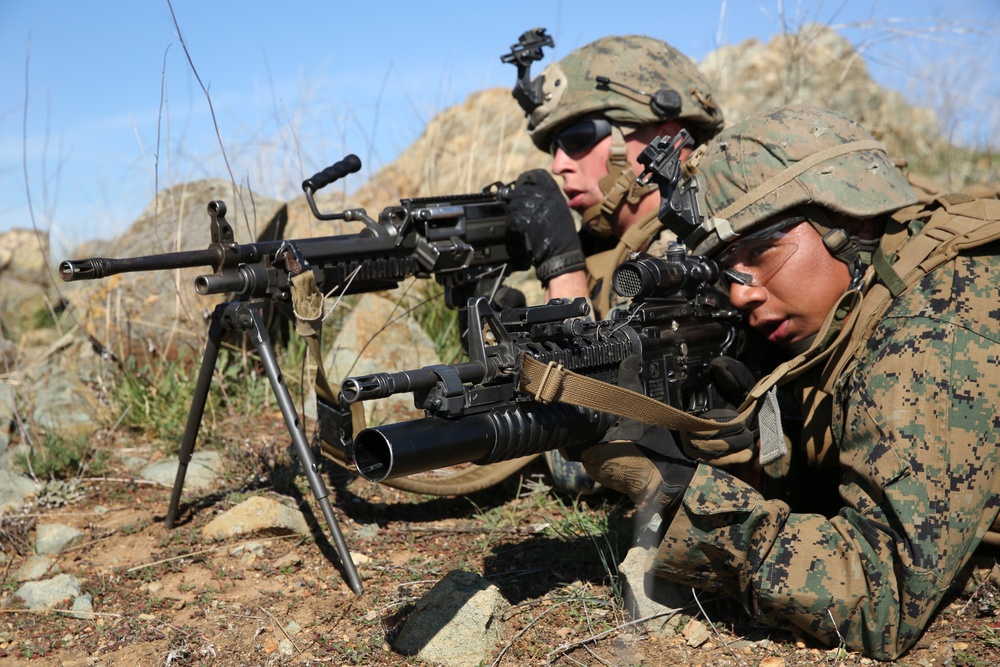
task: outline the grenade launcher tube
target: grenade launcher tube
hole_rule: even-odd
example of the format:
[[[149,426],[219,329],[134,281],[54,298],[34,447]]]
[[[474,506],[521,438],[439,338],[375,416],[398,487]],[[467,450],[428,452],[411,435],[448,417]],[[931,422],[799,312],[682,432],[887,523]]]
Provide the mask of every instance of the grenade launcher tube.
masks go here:
[[[452,419],[430,417],[364,429],[356,436],[354,453],[357,470],[368,481],[376,482],[469,462],[484,465],[565,447],[597,443],[617,419],[608,414],[559,403],[546,405],[534,402],[524,402],[511,406]]]

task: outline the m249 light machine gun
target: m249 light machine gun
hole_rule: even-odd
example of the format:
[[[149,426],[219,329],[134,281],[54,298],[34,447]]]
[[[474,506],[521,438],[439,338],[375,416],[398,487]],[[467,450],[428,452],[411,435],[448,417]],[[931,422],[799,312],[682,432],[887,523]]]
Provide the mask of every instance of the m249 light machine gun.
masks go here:
[[[358,157],[351,155],[304,181],[302,186],[314,216],[324,220],[356,220],[365,223],[361,233],[334,236],[237,244],[222,201],[209,202],[211,243],[206,249],[118,259],[98,258],[63,261],[58,270],[64,281],[99,279],[121,273],[207,266],[215,272],[196,277],[195,290],[202,295],[229,294],[231,300],[216,307],[212,315],[206,345],[179,454],[180,462],[165,522],[168,529],[174,526],[187,467],[191,459],[219,352],[226,330],[246,333],[259,354],[314,495],[329,526],[350,587],[359,594],[363,587],[332,511],[327,490],[284,381],[261,313],[265,305],[273,305],[318,329],[323,315],[322,301],[325,295],[362,293],[391,289],[408,277],[433,278],[443,285],[449,306],[464,306],[470,297],[490,293],[510,271],[528,269],[531,260],[518,233],[507,231],[507,209],[512,187],[496,183],[475,194],[402,200],[400,205],[387,207],[374,220],[362,209],[351,209],[338,213],[320,213],[313,198],[314,192],[362,167]],[[325,408],[334,415],[342,416],[335,396],[328,396]],[[324,412],[324,400],[319,401],[320,414]]]

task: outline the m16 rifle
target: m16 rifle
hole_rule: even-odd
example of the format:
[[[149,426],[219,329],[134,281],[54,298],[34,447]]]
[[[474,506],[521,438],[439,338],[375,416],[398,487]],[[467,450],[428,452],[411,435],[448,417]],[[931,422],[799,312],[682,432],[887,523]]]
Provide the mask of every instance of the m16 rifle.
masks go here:
[[[317,190],[361,168],[358,157],[351,155],[304,181],[302,186],[313,214],[321,220],[363,221],[365,229],[357,234],[237,244],[222,201],[209,202],[211,243],[206,249],[118,259],[98,258],[62,261],[58,270],[64,281],[93,280],[121,273],[207,266],[215,271],[195,278],[195,290],[202,295],[229,294],[229,301],[218,305],[212,315],[206,345],[179,454],[179,465],[165,522],[168,529],[174,526],[188,464],[191,460],[218,355],[227,330],[246,334],[257,350],[281,410],[295,450],[330,529],[350,587],[359,594],[363,587],[332,511],[327,491],[277,361],[261,312],[268,304],[317,326],[323,318],[322,300],[327,294],[354,294],[391,289],[408,277],[434,278],[444,287],[446,302],[455,308],[466,305],[470,297],[493,294],[509,272],[530,268],[530,258],[520,234],[507,229],[507,209],[513,186],[496,183],[475,194],[402,200],[398,206],[388,206],[374,220],[362,209],[349,209],[339,213],[320,213],[313,196]],[[343,421],[344,415],[335,396],[318,399],[319,414]],[[303,303],[315,304],[318,298],[320,307],[303,316]],[[350,412],[345,427],[349,433]]]
[[[688,255],[684,243],[672,242],[663,258],[636,252],[612,274],[612,290],[632,301],[626,308],[613,311],[609,321],[593,322],[581,317],[589,312],[585,299],[494,312],[482,298],[469,305],[469,362],[394,373],[381,373],[344,379],[340,399],[349,403],[412,391],[415,406],[426,411],[426,418],[360,430],[349,447],[357,469],[369,481],[380,481],[465,462],[486,464],[554,449],[597,443],[618,420],[618,409],[594,410],[580,404],[542,402],[544,376],[531,392],[525,366],[543,364],[606,383],[618,384],[623,371],[638,377],[644,397],[694,416],[690,423],[704,430],[707,424],[695,424],[697,416],[719,406],[710,375],[710,362],[721,355],[740,356],[745,342],[741,316],[716,287],[721,268],[709,258]],[[692,141],[683,129],[674,137],[657,138],[638,158],[644,169],[638,180],[644,184],[656,178],[661,190],[660,221],[691,226],[701,224],[696,189],[682,178],[680,151]]]
[[[341,390],[342,398],[349,403],[412,391],[416,407],[426,410],[425,418],[364,429],[354,438],[353,455],[358,473],[372,482],[467,462],[487,464],[555,449],[596,443],[618,422],[616,415],[565,403],[542,403],[539,386],[533,393],[525,387],[524,366],[527,358],[603,382],[617,385],[624,363],[638,367],[644,396],[697,416],[716,406],[709,369],[711,360],[723,354],[737,354],[741,343],[740,316],[714,287],[720,271],[712,260],[688,256],[682,244],[675,245],[664,259],[638,255],[616,269],[613,282],[633,298],[628,308],[613,312],[611,320],[596,322],[580,317],[590,312],[585,299],[551,301],[548,305],[494,311],[483,298],[469,305],[469,362],[345,378]]]

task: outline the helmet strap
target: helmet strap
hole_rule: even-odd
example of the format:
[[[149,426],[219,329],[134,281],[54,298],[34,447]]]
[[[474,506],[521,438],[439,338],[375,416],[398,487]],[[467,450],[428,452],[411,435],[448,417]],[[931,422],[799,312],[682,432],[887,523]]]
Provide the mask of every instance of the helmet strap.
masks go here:
[[[607,166],[608,174],[599,181],[599,187],[604,196],[603,201],[586,209],[583,214],[584,224],[598,236],[610,237],[613,231],[616,215],[624,203],[635,205],[649,193],[657,190],[657,184],[652,182],[645,185],[639,185],[636,181],[636,176],[627,156],[627,147],[623,130],[615,124],[612,130],[612,139]]]
[[[880,239],[862,239],[855,235],[850,235],[844,228],[836,226],[824,209],[813,205],[800,206],[810,223],[822,237],[824,245],[833,257],[847,266],[851,276],[851,282],[848,289],[857,289],[861,282],[866,267],[871,264],[871,258],[874,251],[878,246]]]

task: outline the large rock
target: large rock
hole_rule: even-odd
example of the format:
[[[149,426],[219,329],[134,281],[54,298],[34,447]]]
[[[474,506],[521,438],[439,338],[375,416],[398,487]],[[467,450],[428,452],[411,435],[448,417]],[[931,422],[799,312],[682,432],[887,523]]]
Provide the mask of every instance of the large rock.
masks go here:
[[[396,372],[441,363],[431,340],[412,317],[406,316],[406,305],[374,294],[361,296],[348,315],[324,360],[324,367],[331,383],[338,384],[346,377],[371,374],[377,372]],[[364,403],[367,423],[372,426],[423,417],[423,412],[414,409],[412,395],[407,393]]]
[[[98,280],[69,283],[62,291],[75,310],[76,318],[97,341],[120,357],[143,355],[155,350],[170,356],[181,346],[201,348],[199,336],[206,328],[206,317],[225,295],[201,296],[193,289],[196,276],[213,273],[210,266],[183,269],[121,274]],[[244,243],[280,238],[284,232],[285,203],[243,190],[237,193],[229,182],[217,179],[184,184],[164,190],[123,235],[111,241],[93,242],[79,249],[74,259],[93,256],[129,257],[208,248],[210,241],[210,218],[206,207],[211,200],[223,200],[227,206],[227,220],[233,228],[236,242]]]
[[[449,573],[417,602],[394,644],[393,648],[406,655],[414,655],[423,661],[448,667],[473,667],[486,663],[503,632],[503,615],[511,606],[495,585],[473,573],[455,570]]]
[[[798,103],[826,107],[842,112],[860,122],[885,144],[891,155],[907,162],[914,171],[937,179],[946,187],[958,188],[968,183],[995,181],[997,175],[990,165],[977,164],[960,155],[967,152],[948,145],[942,135],[939,120],[932,109],[912,106],[896,91],[885,89],[872,80],[863,57],[846,38],[827,26],[813,24],[804,26],[798,32],[778,34],[765,44],[752,38],[738,44],[722,46],[705,57],[699,68],[711,83],[728,124],[732,124],[752,113],[783,104]],[[949,170],[952,182],[946,183],[944,164],[950,154],[962,167]]]

